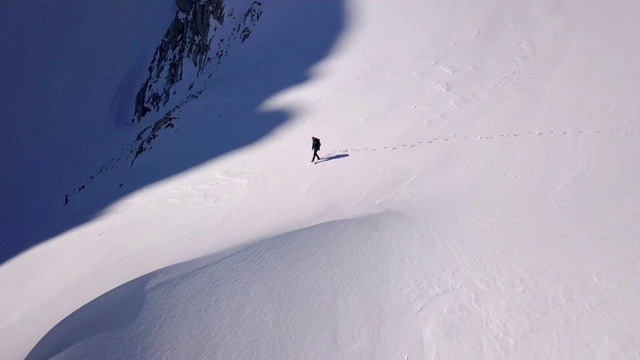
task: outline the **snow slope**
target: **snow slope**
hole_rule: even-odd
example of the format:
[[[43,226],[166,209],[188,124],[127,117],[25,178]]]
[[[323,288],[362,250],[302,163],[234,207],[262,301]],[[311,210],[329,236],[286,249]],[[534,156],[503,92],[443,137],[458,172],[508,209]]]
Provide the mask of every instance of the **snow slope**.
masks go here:
[[[176,6],[172,0],[130,2],[122,0],[97,3],[75,0],[58,3],[36,0],[6,3],[0,13],[0,74],[3,80],[0,89],[0,104],[3,116],[0,146],[3,155],[0,159],[3,175],[0,179],[0,196],[2,200],[0,230],[4,237],[0,257],[0,264],[30,247],[78,224],[80,219],[59,216],[66,196],[136,134],[134,129],[117,131],[113,105],[118,102],[114,97],[130,97],[129,102],[123,101],[120,106],[131,109],[139,83],[126,89],[122,84],[128,74],[132,82],[136,75],[143,76],[147,66],[143,62],[148,61],[175,12]],[[89,219],[95,214],[82,214],[82,220]]]
[[[634,158],[640,151],[634,83],[640,80],[639,47],[634,41],[640,5],[630,2],[564,1],[452,1],[396,2],[349,0],[345,4],[347,24],[329,55],[313,67],[308,80],[282,90],[262,103],[254,118],[265,119],[265,114],[286,113],[289,120],[256,142],[136,192],[114,204],[94,220],[41,244],[0,267],[0,306],[0,351],[12,358],[160,358],[406,358],[476,359],[485,358],[599,359],[640,357],[640,244],[640,170]],[[294,40],[312,31],[311,21],[334,2],[300,2],[300,7],[274,1],[270,10],[292,21],[291,27],[281,26],[283,17],[267,22],[238,57],[259,63],[255,72],[232,66],[180,111],[179,132],[165,137],[140,163],[149,172],[173,154],[172,148],[204,133],[236,134],[212,125],[211,114],[233,119],[250,128],[243,89],[261,88],[287,74],[287,61],[268,52],[270,39]],[[325,161],[311,165],[310,136],[322,138]],[[120,180],[115,176],[102,185],[105,189]],[[298,49],[291,49],[285,59],[295,58]]]

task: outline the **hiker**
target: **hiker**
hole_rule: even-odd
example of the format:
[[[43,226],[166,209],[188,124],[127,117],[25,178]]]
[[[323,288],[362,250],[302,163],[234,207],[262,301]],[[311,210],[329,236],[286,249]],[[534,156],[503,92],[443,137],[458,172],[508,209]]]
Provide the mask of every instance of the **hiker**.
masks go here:
[[[312,149],[314,152],[312,160],[312,162],[314,162],[316,158],[316,156],[319,161],[321,159],[317,153],[320,149],[321,144],[319,139],[315,137],[312,137]]]

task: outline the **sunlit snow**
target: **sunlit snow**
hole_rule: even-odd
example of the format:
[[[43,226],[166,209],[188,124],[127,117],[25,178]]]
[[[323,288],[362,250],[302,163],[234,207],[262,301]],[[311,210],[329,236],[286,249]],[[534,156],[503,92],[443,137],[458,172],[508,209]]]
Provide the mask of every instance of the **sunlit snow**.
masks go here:
[[[2,88],[2,106],[8,109],[2,136],[8,178],[3,179],[3,245],[15,253],[0,265],[0,354],[2,359],[545,359],[628,359],[640,357],[640,152],[637,85],[640,81],[640,3],[631,1],[478,1],[264,0],[264,14],[257,29],[179,111],[177,127],[161,135],[152,150],[96,179],[88,190],[63,203],[65,193],[121,150],[139,130],[119,127],[112,103],[125,100],[140,60],[159,41],[174,10],[172,2],[137,4],[83,2],[93,22],[83,23],[80,16],[55,23],[71,35],[110,40],[111,52],[82,54],[83,47],[99,51],[99,43],[70,42],[68,53],[61,42],[44,48],[41,59],[20,51],[30,40],[16,31],[2,34],[4,74],[14,71],[7,84],[23,84],[19,91]],[[22,24],[31,12],[16,5],[1,22],[46,31],[48,22]],[[80,61],[79,75],[59,89],[38,87],[55,84],[55,74],[73,74],[64,61]],[[311,136],[321,138],[323,162],[311,163]],[[86,134],[80,151],[64,129]],[[26,81],[34,82],[38,96],[32,99]],[[64,4],[50,3],[65,15]],[[42,32],[40,42],[55,41]]]

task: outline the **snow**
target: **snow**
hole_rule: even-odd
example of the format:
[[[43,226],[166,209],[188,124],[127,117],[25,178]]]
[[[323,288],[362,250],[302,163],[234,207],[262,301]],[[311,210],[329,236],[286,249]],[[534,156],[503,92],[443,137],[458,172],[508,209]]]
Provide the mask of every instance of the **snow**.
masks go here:
[[[0,353],[9,359],[265,358],[450,359],[504,358],[600,359],[640,357],[640,224],[640,170],[635,160],[640,151],[635,84],[640,79],[639,48],[635,39],[640,4],[621,1],[614,5],[593,1],[419,1],[392,2],[357,0],[325,2],[266,1],[261,25],[204,87],[202,94],[179,109],[177,131],[161,134],[151,151],[140,156],[134,165],[109,172],[66,207],[49,208],[65,217],[92,211],[98,214],[0,264]],[[326,162],[311,163],[311,136],[320,137]],[[105,139],[100,149],[104,161],[116,152]],[[95,109],[100,120],[109,117],[109,105]],[[119,84],[112,78],[111,102]],[[119,79],[131,79],[123,65]]]
[[[81,215],[82,219],[59,215],[59,211],[65,195],[83,182],[135,135],[125,131],[116,131],[115,124],[123,122],[113,117],[122,112],[119,106],[132,108],[133,101],[122,98],[138,90],[122,88],[138,76],[136,66],[144,55],[154,50],[174,15],[175,5],[172,0],[130,2],[125,0],[110,1],[97,4],[79,0],[66,1],[64,5],[38,0],[27,0],[6,5],[0,13],[0,59],[3,83],[0,87],[0,101],[3,117],[0,141],[3,156],[0,161],[3,172],[0,182],[2,199],[0,232],[9,239],[0,250],[0,261],[4,262],[24,250],[92,218],[90,213]]]

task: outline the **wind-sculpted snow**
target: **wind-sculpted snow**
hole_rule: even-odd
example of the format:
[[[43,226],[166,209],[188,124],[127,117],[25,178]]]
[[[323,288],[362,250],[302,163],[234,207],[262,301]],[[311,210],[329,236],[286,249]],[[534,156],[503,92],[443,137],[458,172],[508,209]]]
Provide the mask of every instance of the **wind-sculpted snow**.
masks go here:
[[[408,355],[415,356],[422,352],[422,335],[411,315],[424,310],[421,306],[426,298],[413,299],[419,291],[428,291],[429,282],[423,282],[424,289],[406,287],[426,275],[414,270],[425,267],[434,268],[444,259],[437,259],[435,243],[429,234],[421,235],[415,224],[399,215],[375,215],[366,218],[331,222],[265,240],[222,258],[213,256],[170,267],[133,281],[102,296],[77,311],[52,329],[33,350],[27,360],[54,357],[58,359],[150,359],[154,358],[281,359],[322,358],[385,358]],[[117,314],[119,320],[99,320],[107,314]],[[414,243],[422,243],[423,251],[414,253]],[[447,298],[456,300],[456,293],[450,293]]]
[[[553,255],[518,244],[517,237],[497,248],[491,244],[496,226],[515,232],[524,227],[515,224],[525,220],[506,213],[484,219],[463,203],[446,204],[435,199],[426,207],[415,201],[401,207],[412,215],[391,212],[355,219],[330,222],[274,237],[232,252],[214,255],[166,268],[130,282],[85,305],[55,326],[35,347],[26,360],[47,358],[66,359],[147,359],[164,358],[189,359],[328,359],[517,358],[524,354],[540,354],[545,358],[590,358],[592,345],[606,358],[637,352],[637,334],[627,333],[628,341],[611,331],[623,321],[628,306],[635,307],[634,300],[614,284],[607,284],[605,278],[581,278],[580,270],[569,266],[581,260],[569,260],[565,267],[554,260],[568,256],[594,258],[588,251],[545,245],[539,247],[562,251]],[[630,281],[637,266],[631,258],[618,257],[617,269]],[[620,307],[601,307],[612,301],[620,301]],[[539,331],[540,327],[549,327],[552,335]],[[633,318],[626,328],[634,328]]]
[[[40,155],[38,165],[75,171],[62,177],[57,171],[19,189],[48,204],[22,218],[8,211],[9,237],[15,229],[57,235],[0,266],[0,354],[7,359],[145,358],[224,359],[631,359],[640,357],[640,246],[640,175],[636,85],[640,80],[638,41],[640,2],[556,1],[369,1],[268,0],[261,3],[259,20],[244,43],[241,27],[233,47],[211,76],[199,76],[191,58],[166,107],[126,129],[121,137],[101,126],[91,135],[76,129],[79,140],[60,135],[70,148],[61,153],[29,141],[19,148]],[[53,119],[114,125],[102,110],[111,108],[114,93],[134,82],[139,51],[113,73],[89,60],[89,64],[115,79],[85,77],[109,86],[89,86],[74,76],[79,89],[55,99],[86,99],[79,90],[96,91],[95,104],[76,100],[66,113],[45,100],[53,115],[35,112],[50,125]],[[43,196],[48,190],[65,191],[84,185],[62,205],[63,196]],[[311,137],[321,138],[320,161],[312,162]],[[151,57],[170,20],[152,38]],[[30,171],[9,170],[19,180],[41,172]],[[196,4],[178,1],[184,19]],[[79,47],[73,36],[65,41],[75,55]],[[108,44],[111,37],[90,36]]]

